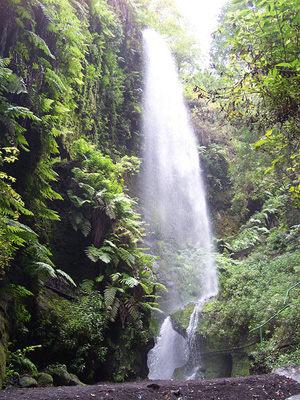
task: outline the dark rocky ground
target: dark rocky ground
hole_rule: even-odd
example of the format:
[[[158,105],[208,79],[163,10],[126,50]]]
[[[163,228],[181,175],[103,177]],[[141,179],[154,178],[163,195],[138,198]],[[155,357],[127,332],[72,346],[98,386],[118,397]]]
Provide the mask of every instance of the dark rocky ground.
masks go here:
[[[10,388],[0,391],[0,400],[85,400],[216,400],[220,399],[225,400],[269,400],[286,399],[293,395],[300,394],[300,383],[288,378],[274,374],[260,375],[236,378],[229,378],[208,380],[186,381],[151,381],[131,382],[122,384],[102,383],[90,386],[33,388],[34,389],[20,389]]]

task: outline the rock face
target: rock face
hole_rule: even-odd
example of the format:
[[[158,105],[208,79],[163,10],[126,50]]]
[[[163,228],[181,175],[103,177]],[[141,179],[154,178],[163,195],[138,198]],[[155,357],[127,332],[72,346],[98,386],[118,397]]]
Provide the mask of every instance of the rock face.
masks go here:
[[[196,332],[196,348],[200,349],[199,366],[196,379],[210,379],[231,377],[246,376],[250,374],[249,370],[250,366],[249,356],[247,352],[242,350],[242,346],[246,343],[241,342],[237,345],[241,348],[234,349],[235,346],[230,346],[222,341],[220,337],[211,336],[205,331],[205,336],[201,332],[201,323],[205,317],[205,311],[201,312],[199,319],[199,327]],[[189,323],[190,316],[194,308],[194,304],[189,304],[183,309],[177,310],[172,313],[171,316],[173,327],[180,334],[185,337],[187,328]],[[174,379],[181,379],[185,374],[186,366],[175,370],[174,375]],[[231,349],[227,349],[230,347],[234,347]]]

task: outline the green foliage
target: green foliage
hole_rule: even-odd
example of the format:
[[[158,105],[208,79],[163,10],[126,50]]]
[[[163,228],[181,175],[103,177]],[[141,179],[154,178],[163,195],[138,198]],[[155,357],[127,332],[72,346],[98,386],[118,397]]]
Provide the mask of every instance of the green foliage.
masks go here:
[[[95,263],[94,278],[85,280],[82,285],[90,297],[104,295],[102,300],[82,299],[64,320],[65,327],[60,325],[59,319],[65,310],[59,310],[56,322],[58,331],[62,330],[63,343],[61,349],[55,342],[55,326],[49,340],[57,345],[57,354],[64,348],[73,367],[92,375],[94,370],[104,359],[108,345],[103,338],[104,326],[117,327],[115,345],[123,334],[128,342],[128,372],[125,357],[119,357],[114,373],[118,381],[134,374],[132,364],[137,340],[144,344],[151,334],[147,332],[151,313],[157,309],[155,290],[164,286],[156,283],[152,267],[153,257],[139,247],[143,234],[143,224],[135,208],[135,201],[128,196],[126,186],[132,184],[132,175],[138,171],[140,160],[129,155],[138,153],[139,144],[142,89],[140,30],[147,20],[157,17],[146,0],[108,2],[104,1],[75,2],[71,0],[43,0],[22,2],[9,0],[1,4],[0,23],[4,33],[0,45],[0,125],[1,131],[0,170],[0,265],[1,281],[12,284],[15,307],[14,321],[16,328],[15,336],[30,342],[33,332],[29,331],[34,325],[36,300],[45,281],[61,276],[74,285],[73,280],[63,271],[55,268],[51,253],[55,240],[53,232],[60,229],[59,220],[67,208],[72,226],[79,234],[83,234],[87,244],[86,254]],[[179,67],[187,69],[187,60],[191,61],[195,47],[193,40],[186,37],[182,28],[176,28],[176,18],[168,23]],[[66,194],[65,183],[71,180],[61,172],[61,157],[72,166],[72,181]],[[85,316],[82,307],[90,307],[91,313]],[[104,325],[97,326],[96,318]],[[76,311],[79,321],[76,327]],[[98,310],[97,301],[102,304]]]
[[[286,188],[297,203],[298,193],[298,141],[299,125],[297,117],[298,101],[297,93],[299,82],[299,60],[298,25],[299,4],[293,0],[287,1],[256,1],[251,8],[244,1],[236,8],[232,7],[222,29],[230,26],[234,28],[226,42],[230,46],[229,53],[230,63],[227,68],[224,80],[225,89],[221,88],[214,92],[215,99],[221,98],[226,99],[226,103],[222,102],[222,109],[226,114],[229,120],[233,120],[235,125],[247,124],[251,126],[251,130],[256,131],[253,140],[255,149],[264,151],[269,154],[269,165],[264,168],[266,173],[276,170],[286,175],[281,178],[286,183]]]
[[[35,350],[41,347],[40,345],[35,345],[26,347],[22,349],[12,350],[12,343],[9,343],[10,347],[8,351],[7,358],[7,363],[6,372],[4,378],[4,386],[15,385],[19,376],[19,375],[29,373],[33,374],[37,374],[37,368],[35,364],[27,357],[27,353]]]
[[[104,266],[103,272],[104,278],[95,282],[96,286],[104,286],[104,300],[110,320],[114,321],[119,317],[124,327],[126,319],[133,319],[142,327],[142,315],[157,307],[153,301],[155,297],[153,292],[156,285],[152,279],[152,257],[146,254],[137,246],[143,235],[141,218],[133,208],[135,203],[129,196],[124,193],[124,188],[122,174],[126,173],[127,177],[130,172],[134,172],[138,164],[137,159],[133,157],[133,163],[128,156],[115,165],[109,156],[104,156],[92,145],[82,139],[73,143],[72,149],[74,158],[79,166],[73,169],[74,177],[72,189],[67,192],[75,208],[70,214],[72,226],[76,229],[80,229],[84,235],[91,238],[93,242],[85,251],[90,260]],[[142,306],[143,302],[148,304],[148,309]],[[150,298],[143,298],[146,294]],[[103,225],[107,226],[105,231]]]

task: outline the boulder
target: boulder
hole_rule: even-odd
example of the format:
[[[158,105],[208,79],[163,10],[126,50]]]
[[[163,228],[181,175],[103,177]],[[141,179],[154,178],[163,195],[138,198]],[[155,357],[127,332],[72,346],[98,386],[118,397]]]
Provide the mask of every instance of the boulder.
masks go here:
[[[300,364],[286,364],[288,365],[281,366],[273,369],[272,372],[273,373],[284,376],[288,378],[290,378],[298,382],[300,382]]]
[[[52,373],[53,381],[54,385],[57,386],[69,386],[71,381],[71,378],[69,373],[64,368],[60,367],[56,368],[55,368]]]
[[[53,377],[49,374],[42,372],[40,374],[39,372],[36,378],[38,385],[38,386],[42,387],[47,386],[52,386],[53,384]]]
[[[78,377],[74,374],[70,373],[69,376],[70,374],[70,381],[69,385],[74,386],[85,386],[85,384],[80,381]]]
[[[37,387],[38,385],[37,381],[32,377],[30,376],[21,376],[19,379],[19,385],[23,388],[30,388]]]

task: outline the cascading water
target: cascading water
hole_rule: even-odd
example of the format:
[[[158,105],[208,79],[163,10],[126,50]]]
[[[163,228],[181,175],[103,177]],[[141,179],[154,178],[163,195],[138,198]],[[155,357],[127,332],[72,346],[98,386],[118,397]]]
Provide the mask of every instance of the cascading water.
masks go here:
[[[187,340],[174,331],[169,316],[162,325],[160,335],[154,348],[148,353],[149,379],[171,379],[175,369],[187,363],[192,365],[192,345],[201,305],[206,297],[217,292],[217,276],[212,253],[211,232],[201,174],[197,144],[183,100],[182,87],[179,80],[174,61],[163,39],[154,30],[145,30],[144,35],[145,76],[144,121],[144,161],[142,179],[142,192],[141,197],[146,220],[156,231],[156,235],[165,243],[169,243],[174,252],[178,252],[178,260],[186,266],[182,273],[179,267],[171,266],[170,271],[165,272],[166,279],[165,283],[169,290],[169,294],[163,306],[164,311],[168,313],[183,306],[192,300],[197,303],[191,320]],[[184,261],[187,254],[191,260],[195,259],[191,271],[189,263]],[[184,289],[178,290],[180,279],[184,281]],[[195,374],[189,370],[186,375],[187,379]],[[182,293],[190,290],[189,295]],[[156,255],[161,255],[158,249]]]

